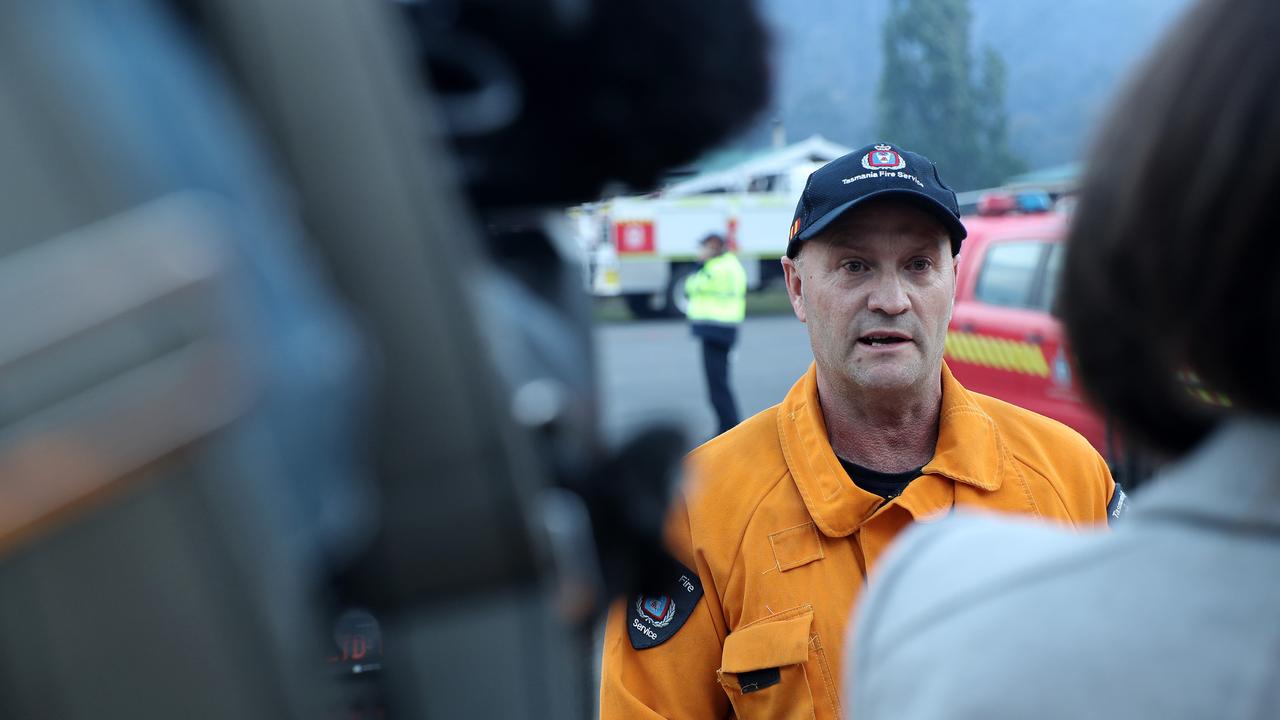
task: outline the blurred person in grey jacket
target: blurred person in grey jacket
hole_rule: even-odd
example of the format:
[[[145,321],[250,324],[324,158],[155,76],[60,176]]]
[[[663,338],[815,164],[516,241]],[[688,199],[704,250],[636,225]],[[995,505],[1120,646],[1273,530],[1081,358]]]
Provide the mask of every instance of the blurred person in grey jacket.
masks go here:
[[[1086,390],[1132,439],[1174,461],[1134,499],[1135,509],[1109,533],[1077,534],[1015,520],[958,516],[910,531],[884,563],[860,609],[845,668],[852,715],[859,720],[940,718],[1280,718],[1280,374],[1280,243],[1275,235],[1280,163],[1280,4],[1273,0],[1203,0],[1193,8],[1130,83],[1095,144],[1068,244],[1059,300]]]

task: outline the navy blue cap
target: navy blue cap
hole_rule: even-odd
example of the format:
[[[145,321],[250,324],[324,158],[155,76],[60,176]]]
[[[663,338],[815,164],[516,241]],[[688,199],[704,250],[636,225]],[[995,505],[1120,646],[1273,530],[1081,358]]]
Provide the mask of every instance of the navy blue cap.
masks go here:
[[[860,149],[829,162],[811,174],[798,203],[789,234],[787,256],[794,258],[802,242],[812,238],[850,209],[871,198],[893,196],[912,202],[935,217],[950,234],[953,253],[958,253],[962,241],[968,233],[961,221],[955,192],[943,183],[934,164],[924,156],[884,143],[877,143]]]

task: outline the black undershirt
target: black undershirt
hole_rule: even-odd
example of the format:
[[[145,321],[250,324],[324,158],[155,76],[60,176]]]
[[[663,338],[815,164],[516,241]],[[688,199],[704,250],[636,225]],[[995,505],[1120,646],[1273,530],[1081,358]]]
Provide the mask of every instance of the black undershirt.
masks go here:
[[[901,495],[909,483],[921,475],[922,467],[898,473],[885,473],[869,469],[841,458],[838,458],[848,475],[858,487],[887,499],[891,499]]]

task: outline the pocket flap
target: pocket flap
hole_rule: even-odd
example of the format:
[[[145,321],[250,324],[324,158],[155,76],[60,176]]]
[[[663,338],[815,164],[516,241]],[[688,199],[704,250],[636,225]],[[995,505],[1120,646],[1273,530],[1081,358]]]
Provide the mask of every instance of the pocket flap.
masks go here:
[[[767,621],[745,627],[729,634],[726,638],[723,648],[721,671],[738,673],[804,663],[808,656],[808,643],[813,615],[811,611],[802,615],[782,621]]]

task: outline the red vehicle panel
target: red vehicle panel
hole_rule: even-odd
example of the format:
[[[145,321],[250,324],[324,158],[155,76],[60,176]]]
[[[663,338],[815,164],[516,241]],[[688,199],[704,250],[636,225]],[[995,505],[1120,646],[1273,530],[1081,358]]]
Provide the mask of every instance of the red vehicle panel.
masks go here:
[[[957,273],[957,296],[946,347],[946,360],[958,379],[971,390],[1002,399],[1058,420],[1078,431],[1104,455],[1109,452],[1104,421],[1083,399],[1070,367],[1061,324],[1050,312],[1061,256],[1066,221],[1060,213],[1041,213],[1024,215],[968,216],[963,219],[970,234],[962,246]]]

